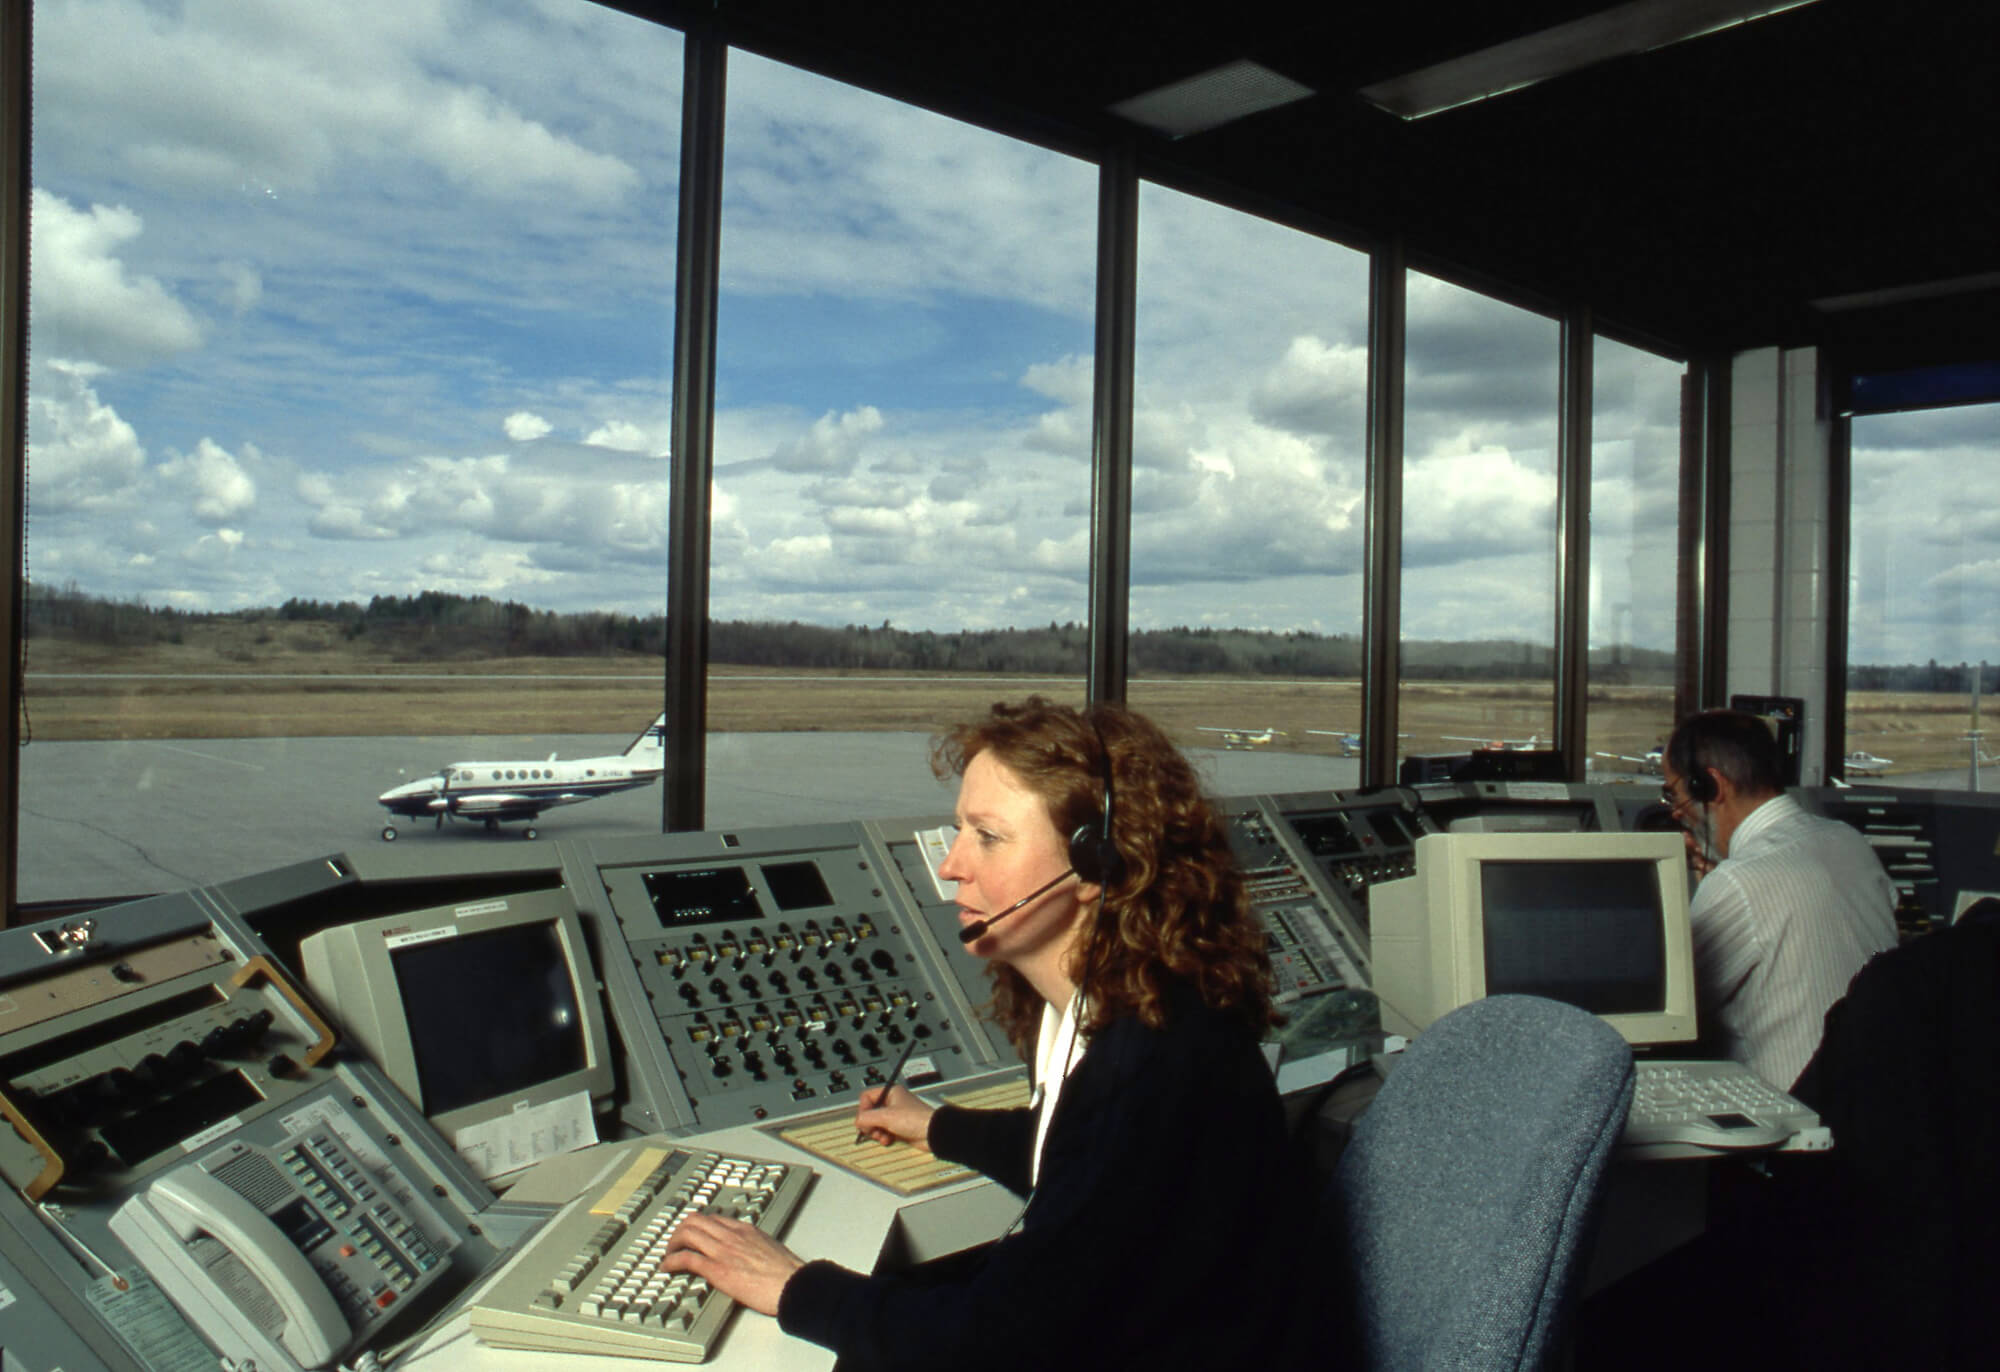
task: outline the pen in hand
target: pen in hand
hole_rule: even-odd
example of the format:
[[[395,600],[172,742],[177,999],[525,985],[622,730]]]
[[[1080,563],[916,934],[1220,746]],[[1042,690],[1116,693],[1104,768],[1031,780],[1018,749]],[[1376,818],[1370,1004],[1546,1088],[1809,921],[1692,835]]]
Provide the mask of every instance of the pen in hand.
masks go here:
[[[878,1098],[878,1104],[885,1101],[888,1094],[896,1084],[902,1070],[916,1044],[916,1039],[913,1035],[905,1044],[901,1053],[895,1061],[881,1090],[881,1094]],[[855,1144],[859,1147],[866,1139],[865,1131],[857,1129]]]

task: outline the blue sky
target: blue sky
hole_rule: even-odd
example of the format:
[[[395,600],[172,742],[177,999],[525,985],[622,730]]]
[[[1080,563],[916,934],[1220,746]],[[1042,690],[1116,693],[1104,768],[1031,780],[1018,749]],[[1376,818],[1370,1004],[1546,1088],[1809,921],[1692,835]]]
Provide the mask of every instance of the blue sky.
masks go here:
[[[559,608],[657,612],[662,602],[680,43],[675,34],[578,0],[403,0],[316,6],[213,0],[43,0],[37,5],[30,413],[31,576],[119,597],[211,609],[441,589]],[[1087,164],[738,53],[729,66],[713,586],[716,616],[979,628],[1084,618],[1096,170]],[[1142,193],[1133,621],[1358,631],[1366,261],[1359,253],[1155,187]],[[1411,284],[1406,632],[1418,637],[1548,636],[1555,342],[1553,322],[1417,277]],[[1598,595],[1642,643],[1669,647],[1676,369],[1615,348],[1599,356]],[[1904,570],[1918,584],[1991,566],[2000,533],[1971,519],[1953,565]],[[1896,451],[1991,448],[1993,424],[1964,433],[1899,432]]]

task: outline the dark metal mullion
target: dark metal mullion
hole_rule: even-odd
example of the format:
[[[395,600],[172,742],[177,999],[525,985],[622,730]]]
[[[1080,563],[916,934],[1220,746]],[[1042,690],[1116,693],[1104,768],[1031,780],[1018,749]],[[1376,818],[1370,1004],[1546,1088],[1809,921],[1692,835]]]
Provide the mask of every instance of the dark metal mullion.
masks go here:
[[[706,672],[709,642],[710,531],[727,45],[718,36],[690,31],[685,38],[673,363],[664,695],[666,767],[663,783],[663,830],[700,830],[705,822]]]
[[[1362,671],[1362,785],[1377,786],[1392,783],[1397,771],[1398,680],[1400,669],[1400,605],[1404,424],[1404,367],[1406,347],[1406,253],[1400,240],[1371,252],[1368,333],[1365,502],[1363,666]]]
[[[1135,156],[1128,144],[1106,152],[1099,176],[1097,278],[1093,402],[1092,481],[1089,585],[1090,654],[1086,687],[1088,701],[1124,702],[1127,694],[1131,535],[1131,507],[1138,182]]]
[[[1559,397],[1557,523],[1557,573],[1554,602],[1554,737],[1572,780],[1582,780],[1586,755],[1587,727],[1590,507],[1593,366],[1592,314],[1588,307],[1576,307],[1565,314],[1561,324]]]
[[[28,4],[0,5],[0,360],[0,500],[0,555],[11,569],[6,597],[0,604],[0,634],[9,658],[0,695],[6,718],[0,768],[0,908],[6,925],[14,923],[17,905],[20,722],[23,703],[24,578],[28,343],[28,248],[31,130],[31,33]]]

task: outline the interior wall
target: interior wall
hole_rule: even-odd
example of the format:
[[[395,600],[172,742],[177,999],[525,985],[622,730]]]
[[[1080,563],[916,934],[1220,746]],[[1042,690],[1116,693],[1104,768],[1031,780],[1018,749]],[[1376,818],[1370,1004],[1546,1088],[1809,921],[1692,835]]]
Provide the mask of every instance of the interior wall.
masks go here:
[[[1797,696],[1805,701],[1802,783],[1824,785],[1829,691],[1828,660],[1832,603],[1829,566],[1835,520],[1831,505],[1832,431],[1817,348],[1770,348],[1738,354],[1732,364],[1728,626],[1726,672],[1729,694]]]

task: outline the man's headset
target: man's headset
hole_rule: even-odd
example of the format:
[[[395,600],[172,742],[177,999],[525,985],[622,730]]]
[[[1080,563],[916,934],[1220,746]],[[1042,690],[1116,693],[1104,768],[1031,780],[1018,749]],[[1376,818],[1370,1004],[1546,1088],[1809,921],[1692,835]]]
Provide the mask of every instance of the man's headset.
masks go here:
[[[1036,901],[1070,876],[1104,888],[1118,881],[1124,874],[1125,862],[1114,840],[1114,795],[1110,750],[1092,712],[1084,716],[1097,740],[1099,759],[1098,771],[1103,793],[1102,815],[1095,823],[1088,821],[1078,826],[1067,838],[1068,869],[1003,910],[960,929],[961,941],[969,944],[984,936],[994,923]]]
[[[1692,802],[1705,805],[1717,800],[1717,785],[1709,770],[1698,763],[1695,734],[1698,729],[1698,722],[1675,731],[1670,741],[1667,762],[1681,778],[1688,797]]]

